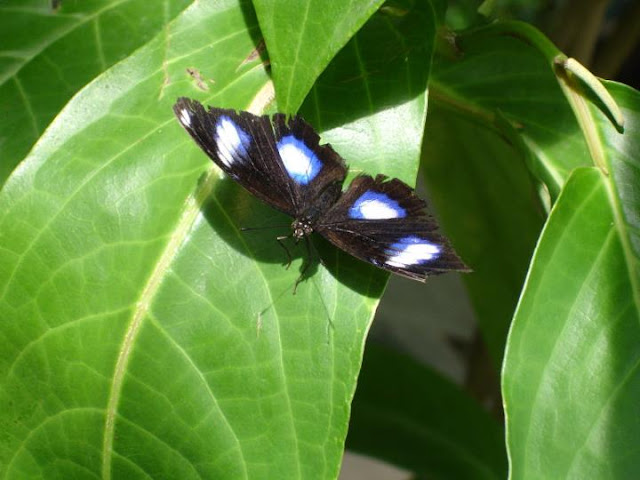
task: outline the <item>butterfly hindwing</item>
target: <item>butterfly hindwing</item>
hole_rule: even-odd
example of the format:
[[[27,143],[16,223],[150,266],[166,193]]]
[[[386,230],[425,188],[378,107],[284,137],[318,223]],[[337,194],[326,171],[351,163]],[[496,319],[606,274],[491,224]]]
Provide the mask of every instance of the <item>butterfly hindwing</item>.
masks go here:
[[[412,279],[424,281],[427,276],[453,270],[466,270],[466,266],[461,262],[445,238],[437,232],[437,225],[434,219],[428,215],[424,209],[426,205],[409,186],[397,179],[388,180],[382,175],[378,175],[375,179],[369,176],[357,176],[349,187],[332,208],[325,212],[316,224],[316,230],[331,242],[351,255],[382,268]]]
[[[205,109],[199,102],[181,97],[173,108],[180,122],[212,160],[226,173],[257,197],[276,208],[296,218],[304,214],[310,205],[333,203],[340,193],[346,170],[343,159],[328,145],[319,145],[319,137],[311,127],[299,117],[286,118],[283,114],[277,114],[272,117],[254,115],[248,112],[216,108]]]
[[[383,175],[378,175],[375,179],[367,175],[359,175],[352,182],[336,203],[327,214],[335,219],[368,220],[383,220],[395,218],[402,218],[426,216],[426,203],[416,195],[408,185],[397,179],[388,179]]]

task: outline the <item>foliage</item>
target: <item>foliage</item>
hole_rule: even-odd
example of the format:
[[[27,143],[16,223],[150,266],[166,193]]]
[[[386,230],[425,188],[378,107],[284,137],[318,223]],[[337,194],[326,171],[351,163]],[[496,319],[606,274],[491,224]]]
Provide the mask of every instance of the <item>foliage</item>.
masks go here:
[[[199,2],[169,0],[156,10],[141,0],[89,2],[26,0],[0,5],[0,164],[0,475],[4,478],[337,478],[351,414],[348,446],[432,478],[505,478],[508,459],[511,478],[636,478],[640,470],[635,449],[640,428],[636,421],[638,328],[640,317],[640,94],[624,84],[599,81],[529,24],[512,21],[487,22],[463,1],[472,28],[456,31],[446,25],[444,0],[365,1],[275,2],[271,0]],[[214,105],[263,112],[300,111],[346,159],[353,173],[384,173],[414,183],[420,164],[444,229],[474,273],[463,278],[494,367],[501,368],[506,428],[453,382],[400,355],[369,345],[362,364],[366,336],[387,278],[386,274],[321,244],[324,263],[291,295],[304,251],[287,271],[272,229],[241,233],[242,226],[286,225],[288,221],[221,176],[175,121],[170,107],[179,95]]]

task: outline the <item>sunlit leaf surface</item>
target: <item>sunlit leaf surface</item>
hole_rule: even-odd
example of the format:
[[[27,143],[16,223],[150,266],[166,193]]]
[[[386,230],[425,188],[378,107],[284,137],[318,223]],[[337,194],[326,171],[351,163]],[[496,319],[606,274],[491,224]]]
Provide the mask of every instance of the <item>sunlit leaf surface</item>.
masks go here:
[[[165,0],[159,8],[150,8],[147,0],[68,1],[54,2],[46,0],[1,1],[0,9],[0,185],[4,182],[16,165],[21,161],[55,116],[70,98],[96,76],[154,37],[168,22],[190,4],[192,0]]]
[[[427,129],[427,176],[455,244],[477,270],[467,281],[485,339],[497,359],[516,296],[513,287],[520,284],[536,225],[534,190],[524,176],[513,176],[524,165],[542,185],[540,198],[549,202],[553,209],[537,248],[508,341],[503,373],[503,387],[512,478],[633,478],[638,475],[633,438],[638,436],[634,403],[639,391],[635,379],[640,308],[639,148],[638,114],[640,107],[638,91],[612,83],[605,84],[625,117],[624,133],[618,132],[607,117],[577,92],[562,91],[554,74],[554,59],[558,53],[540,34],[524,24],[499,23],[447,39],[437,58],[430,81],[432,124],[437,126],[433,146]],[[573,111],[566,92],[585,104],[583,109]]]
[[[598,126],[610,176],[595,168],[577,170],[570,178],[552,212],[539,243],[510,335],[503,378],[508,428],[508,443],[514,478],[537,478],[553,476],[568,478],[633,478],[639,475],[635,438],[639,436],[636,403],[640,390],[637,373],[639,358],[637,345],[640,340],[640,257],[638,249],[638,224],[640,172],[639,143],[640,94],[624,86],[607,84],[625,116],[625,133],[618,133],[594,107],[590,114]]]
[[[310,0],[291,0],[287,1],[263,0],[254,0],[262,33],[269,52],[273,72],[275,88],[279,98],[279,105],[281,110],[288,113],[296,113],[316,79],[336,54],[367,19],[382,4],[382,0],[325,0],[321,2]]]
[[[182,94],[216,106],[263,109],[270,100],[271,85],[261,56],[255,54],[260,41],[255,16],[248,3],[198,2],[176,18],[162,34],[79,93],[62,112],[0,193],[0,351],[0,419],[3,435],[0,451],[0,472],[7,477],[34,476],[124,478],[334,478],[339,470],[351,401],[361,361],[363,342],[387,274],[338,252],[332,246],[320,245],[327,268],[318,265],[292,295],[305,249],[295,249],[291,269],[284,269],[285,255],[273,238],[289,228],[242,233],[241,226],[287,225],[291,220],[260,203],[219,172],[177,124],[170,107]],[[406,177],[416,167],[421,136],[397,141],[397,171]],[[373,135],[371,142],[347,160],[356,172],[385,139]],[[408,129],[418,133],[424,121],[424,91],[422,96],[404,119]],[[386,97],[383,104],[372,94],[366,106],[393,118],[394,97]],[[320,105],[310,120],[329,118]],[[365,167],[381,172],[384,165],[369,160]],[[362,50],[364,56],[378,47],[371,43]],[[399,90],[401,110],[408,95]]]

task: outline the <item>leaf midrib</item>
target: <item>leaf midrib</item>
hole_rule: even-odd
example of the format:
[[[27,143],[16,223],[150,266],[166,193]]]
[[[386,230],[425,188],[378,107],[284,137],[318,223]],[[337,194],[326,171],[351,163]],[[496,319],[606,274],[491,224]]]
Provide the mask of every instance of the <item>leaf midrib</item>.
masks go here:
[[[149,311],[150,304],[155,296],[169,266],[175,257],[193,225],[196,218],[200,211],[200,207],[211,192],[215,176],[211,170],[194,195],[188,198],[184,211],[165,248],[158,260],[155,267],[146,283],[134,310],[131,322],[126,331],[122,345],[116,361],[105,415],[105,425],[103,437],[102,458],[102,478],[106,480],[111,478],[111,459],[115,427],[115,420],[125,375],[135,341],[145,318]]]

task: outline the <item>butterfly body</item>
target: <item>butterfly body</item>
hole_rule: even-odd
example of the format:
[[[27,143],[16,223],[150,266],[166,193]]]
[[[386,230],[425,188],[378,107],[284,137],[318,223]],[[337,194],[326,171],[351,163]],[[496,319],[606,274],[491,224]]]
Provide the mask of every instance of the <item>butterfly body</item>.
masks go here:
[[[343,192],[347,169],[344,161],[329,144],[320,145],[318,134],[301,117],[295,116],[288,119],[282,114],[259,116],[246,112],[215,108],[206,109],[197,101],[180,98],[173,108],[178,120],[205,152],[220,168],[254,195],[273,207],[293,217],[291,237],[298,241],[316,232],[343,250],[355,257],[402,276],[422,281],[429,275],[455,270],[464,271],[468,270],[456,255],[446,239],[437,232],[437,224],[425,211],[426,205],[409,186],[397,179],[388,179],[383,175],[376,176],[358,175]]]

